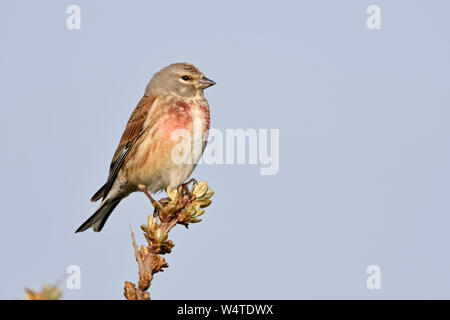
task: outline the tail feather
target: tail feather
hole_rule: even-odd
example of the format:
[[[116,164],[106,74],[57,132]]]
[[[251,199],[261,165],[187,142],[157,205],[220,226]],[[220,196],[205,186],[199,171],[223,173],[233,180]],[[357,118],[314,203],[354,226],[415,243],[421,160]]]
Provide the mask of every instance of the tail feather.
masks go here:
[[[98,201],[101,198],[105,196],[105,191],[108,184],[106,183],[92,196],[91,201],[94,202]]]
[[[93,215],[82,224],[76,231],[76,233],[84,231],[92,227],[95,232],[101,231],[106,221],[109,217],[112,212],[122,199],[105,199],[100,205]]]

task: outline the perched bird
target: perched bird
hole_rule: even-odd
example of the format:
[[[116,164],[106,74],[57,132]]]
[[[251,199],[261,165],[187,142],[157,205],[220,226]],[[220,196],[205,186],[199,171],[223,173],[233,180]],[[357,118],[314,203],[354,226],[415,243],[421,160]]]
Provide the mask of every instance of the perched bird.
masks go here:
[[[91,227],[96,231],[101,231],[106,221],[119,202],[133,192],[142,191],[154,202],[149,192],[154,193],[167,187],[176,188],[184,183],[191,174],[201,156],[206,145],[206,137],[210,123],[210,113],[208,103],[202,91],[216,83],[205,77],[201,71],[191,64],[183,63],[175,63],[164,68],[155,74],[147,86],[144,95],[131,115],[112,160],[107,181],[90,199],[94,202],[102,198],[102,202],[93,215],[78,228],[76,232],[84,231]],[[193,161],[180,161],[173,157],[179,153],[176,149],[181,143],[190,150]],[[195,127],[199,122],[201,131],[205,134],[201,135],[195,133]],[[185,142],[180,142],[180,132],[185,133],[188,137]]]

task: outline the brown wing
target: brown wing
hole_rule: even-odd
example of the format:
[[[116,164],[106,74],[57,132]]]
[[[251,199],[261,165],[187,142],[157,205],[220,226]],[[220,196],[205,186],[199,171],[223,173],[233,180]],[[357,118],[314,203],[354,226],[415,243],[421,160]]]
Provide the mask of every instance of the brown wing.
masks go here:
[[[109,174],[107,181],[94,195],[91,199],[91,201],[98,201],[101,197],[105,198],[111,188],[120,169],[129,151],[140,136],[145,131],[144,124],[148,113],[156,98],[156,96],[144,96],[140,101],[134,111],[133,111],[127,124],[111,163]]]

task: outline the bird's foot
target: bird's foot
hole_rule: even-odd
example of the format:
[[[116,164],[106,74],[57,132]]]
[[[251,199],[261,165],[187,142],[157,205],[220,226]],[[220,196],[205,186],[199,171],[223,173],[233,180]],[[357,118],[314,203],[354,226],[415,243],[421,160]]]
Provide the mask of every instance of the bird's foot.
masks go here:
[[[164,207],[163,206],[160,202],[154,199],[150,194],[147,189],[144,185],[138,185],[139,189],[146,195],[157,212],[159,210]]]
[[[189,187],[188,187],[190,183],[196,184],[198,183],[196,179],[192,178],[186,182],[182,184],[182,187],[184,191],[188,197],[191,202],[195,200],[196,196],[190,192]]]
[[[162,207],[166,207],[171,200],[169,197],[166,197],[161,199],[160,198],[159,202]],[[155,205],[153,215],[154,219],[155,218],[159,215],[159,211]]]

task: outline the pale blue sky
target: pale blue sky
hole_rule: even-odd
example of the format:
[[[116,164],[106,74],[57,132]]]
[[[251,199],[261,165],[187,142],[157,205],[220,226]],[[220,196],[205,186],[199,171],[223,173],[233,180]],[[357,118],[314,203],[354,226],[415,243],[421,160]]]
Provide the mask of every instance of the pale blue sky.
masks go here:
[[[138,279],[128,227],[132,225],[140,242],[145,242],[137,230],[151,210],[144,194],[133,194],[119,205],[101,233],[74,234],[75,230],[97,207],[88,199],[106,180],[108,166],[127,119],[141,97],[152,74],[170,63],[184,61],[193,63],[218,84],[207,91],[213,127],[223,130],[232,128],[280,129],[280,170],[276,176],[261,176],[256,165],[203,165],[195,169],[194,178],[208,181],[216,193],[201,223],[186,230],[179,226],[170,236],[176,247],[167,258],[170,268],[156,276],[150,291],[154,299],[283,298],[450,298],[449,218],[450,200],[450,89],[449,1],[221,1],[95,1],[80,0],[74,1],[3,1],[0,7],[0,103],[2,110],[0,130],[3,140],[1,164],[0,299],[22,298],[26,286],[37,289],[44,283],[57,281],[72,263],[81,266],[82,278],[80,291],[63,290],[66,299],[122,299],[123,282]],[[382,30],[370,32],[366,26],[366,7],[374,3],[381,7]],[[366,288],[366,267],[373,264],[381,266],[383,289],[371,291]],[[81,9],[81,30],[66,29],[67,5],[76,3]]]

